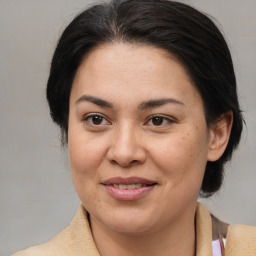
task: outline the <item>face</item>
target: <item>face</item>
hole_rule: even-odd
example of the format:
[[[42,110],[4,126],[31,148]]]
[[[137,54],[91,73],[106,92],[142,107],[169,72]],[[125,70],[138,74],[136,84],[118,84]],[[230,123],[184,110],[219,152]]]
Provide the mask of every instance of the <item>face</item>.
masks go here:
[[[152,232],[186,219],[194,215],[195,207],[209,153],[209,147],[211,140],[211,135],[206,124],[202,99],[197,90],[190,80],[182,65],[164,50],[148,46],[134,46],[123,44],[101,45],[93,50],[84,60],[78,70],[71,90],[68,135],[68,144],[73,182],[78,195],[86,209],[90,213],[91,221],[117,232],[135,234],[146,232]]]

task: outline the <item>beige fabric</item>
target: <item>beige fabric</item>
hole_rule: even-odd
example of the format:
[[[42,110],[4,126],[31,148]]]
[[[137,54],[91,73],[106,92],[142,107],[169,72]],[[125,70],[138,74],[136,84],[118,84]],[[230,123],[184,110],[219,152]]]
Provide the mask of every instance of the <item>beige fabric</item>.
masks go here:
[[[247,226],[243,225],[230,225],[228,229],[227,239],[225,251],[225,256],[256,256],[256,227]]]
[[[86,212],[81,204],[74,218],[69,226],[47,243],[37,246],[32,247],[28,249],[17,253],[12,256],[100,256],[97,249],[92,236],[89,224],[87,219]]]
[[[210,214],[208,212],[200,203],[197,204],[196,215],[196,220],[195,218],[196,224],[196,248],[197,253],[196,256],[212,256],[212,227]]]
[[[26,250],[14,254],[13,256],[100,256],[93,239],[85,210],[81,204],[75,216],[70,225],[50,241],[42,245],[32,247]],[[256,228],[242,225],[230,225],[228,231],[225,256],[256,256]],[[212,226],[210,214],[208,212],[202,205],[198,203],[196,211],[196,216],[195,220],[196,224],[196,236],[197,244],[196,242],[197,251],[196,256],[212,256]]]

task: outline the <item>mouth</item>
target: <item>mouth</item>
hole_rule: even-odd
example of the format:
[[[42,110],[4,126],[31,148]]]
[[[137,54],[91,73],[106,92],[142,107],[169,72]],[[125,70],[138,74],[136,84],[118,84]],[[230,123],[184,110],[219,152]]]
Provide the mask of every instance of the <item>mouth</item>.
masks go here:
[[[144,187],[156,185],[156,183],[152,183],[154,184],[127,184],[129,185],[121,184],[113,184],[112,186],[121,190],[129,190],[138,189],[142,187]]]
[[[108,179],[101,183],[106,189],[106,190],[111,197],[118,200],[125,201],[137,200],[147,195],[154,188],[158,185],[157,182],[150,180],[138,177],[131,177],[127,178],[117,177],[113,177],[115,178]]]

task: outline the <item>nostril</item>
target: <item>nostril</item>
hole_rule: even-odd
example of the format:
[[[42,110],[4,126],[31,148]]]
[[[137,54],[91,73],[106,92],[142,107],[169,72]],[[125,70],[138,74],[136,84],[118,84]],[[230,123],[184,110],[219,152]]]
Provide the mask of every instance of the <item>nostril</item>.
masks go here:
[[[130,141],[128,144],[127,139],[128,141],[127,137],[126,140],[119,140],[115,143],[114,144],[115,140],[113,143],[109,148],[107,154],[107,158],[110,163],[114,165],[118,165],[124,167],[128,167],[144,163],[146,159],[146,154],[145,150],[140,144],[135,141],[131,142],[132,139],[130,137]]]
[[[133,166],[140,163],[139,162],[138,160],[134,160],[125,162],[123,161],[124,162],[120,161],[117,161],[113,159],[109,162],[111,162],[111,164],[115,165],[119,165],[123,167],[129,167]]]

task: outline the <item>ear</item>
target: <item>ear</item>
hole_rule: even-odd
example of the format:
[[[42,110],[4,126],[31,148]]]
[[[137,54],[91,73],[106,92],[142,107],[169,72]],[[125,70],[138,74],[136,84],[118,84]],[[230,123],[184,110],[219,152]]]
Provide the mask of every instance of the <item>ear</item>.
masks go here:
[[[229,139],[233,122],[233,113],[232,111],[228,111],[223,114],[218,119],[215,123],[211,125],[209,133],[210,135],[209,143],[208,156],[208,161],[212,161],[212,162],[217,160],[221,157],[225,150],[227,146]]]

